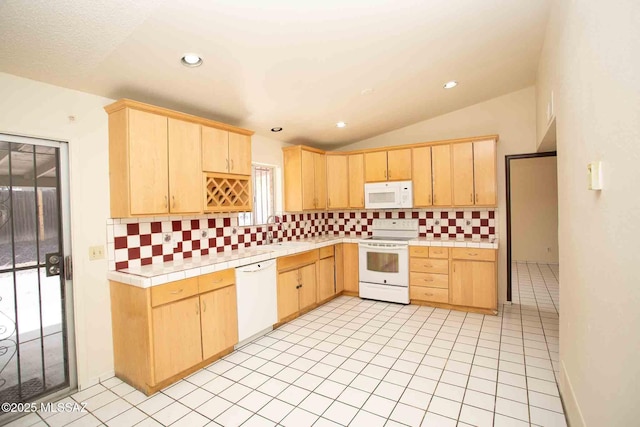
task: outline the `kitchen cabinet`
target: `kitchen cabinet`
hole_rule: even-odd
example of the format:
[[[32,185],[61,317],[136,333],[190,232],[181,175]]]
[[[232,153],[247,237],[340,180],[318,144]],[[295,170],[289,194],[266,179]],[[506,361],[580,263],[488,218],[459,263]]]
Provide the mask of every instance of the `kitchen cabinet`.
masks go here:
[[[176,214],[202,212],[202,174],[199,168],[201,161],[200,125],[175,119],[169,117],[168,122],[169,196],[169,212]]]
[[[277,268],[278,272],[277,283],[277,294],[278,316],[279,321],[282,321],[293,315],[297,314],[316,303],[317,299],[316,264],[319,258],[318,250],[313,250],[299,254],[277,258]]]
[[[321,302],[335,295],[336,291],[336,283],[334,246],[327,246],[319,249],[318,274],[317,287],[318,301]]]
[[[492,138],[491,140],[477,141],[473,143],[474,155],[474,176],[475,206],[497,206],[496,157],[496,142]]]
[[[237,341],[237,308],[234,270],[230,269],[193,278],[176,281],[149,288],[142,288],[110,280],[112,330],[113,334],[115,372],[117,376],[138,389],[149,395],[184,377],[232,351]]]
[[[327,206],[330,209],[342,209],[349,208],[349,185],[345,184],[350,183],[349,176],[349,158],[345,155],[327,155],[326,158]]]
[[[496,310],[497,306],[497,286],[496,275],[495,250],[487,249],[459,248],[453,248],[452,255],[450,292],[450,303],[455,305]]]
[[[161,382],[201,362],[203,357],[201,343],[200,315],[199,298],[195,296],[152,309],[153,340],[153,358],[155,377],[156,382]]]
[[[247,175],[251,175],[251,138],[250,136],[206,126],[201,126],[202,142],[202,171],[207,172],[214,172]]]
[[[453,205],[458,206],[495,206],[497,202],[496,193],[496,161],[495,140],[487,140],[452,144],[453,193]]]
[[[349,208],[364,208],[365,204],[364,197],[364,184],[365,180],[364,175],[364,154],[352,154],[347,157],[348,159],[349,204]]]
[[[235,345],[238,341],[238,331],[236,295],[236,289],[235,285],[231,285],[200,295],[201,322],[202,344],[202,353],[203,359],[207,359]]]
[[[421,147],[412,149],[412,174],[414,207],[428,207],[433,205],[432,196],[433,195],[432,186],[431,147]]]
[[[369,152],[365,153],[365,182],[371,182],[411,180],[411,149],[399,149],[395,150]]]
[[[431,147],[432,173],[433,206],[451,206],[452,202],[451,175],[451,148],[449,144],[437,145]]]
[[[409,281],[410,291],[410,299],[413,301],[422,301],[440,303],[449,303],[449,260],[441,257],[448,257],[448,248],[439,248],[443,253],[430,253],[431,247],[415,246],[410,246],[409,251],[410,257],[409,261],[410,265]]]
[[[243,158],[232,164],[249,164],[249,170],[242,173],[250,174],[250,138],[253,132],[209,120],[134,101],[123,99],[105,107],[105,111],[109,114],[109,165],[111,217],[116,218],[172,214],[193,214],[203,212],[203,193],[202,126],[224,133],[233,132],[234,147],[243,147],[235,149],[237,159]],[[220,135],[210,136],[215,140],[213,146],[219,143]],[[217,158],[225,158],[217,153]],[[235,168],[233,173],[241,173]]]
[[[358,243],[343,243],[343,273],[344,291],[353,295],[357,295],[359,291],[359,262]]]
[[[327,187],[326,162],[324,153],[318,150],[296,146],[283,148],[284,168],[284,202],[286,211],[294,212],[326,209]]]
[[[335,245],[334,257],[335,261],[335,293],[341,293],[344,289],[344,263],[343,250],[344,244],[340,243],[340,244]]]

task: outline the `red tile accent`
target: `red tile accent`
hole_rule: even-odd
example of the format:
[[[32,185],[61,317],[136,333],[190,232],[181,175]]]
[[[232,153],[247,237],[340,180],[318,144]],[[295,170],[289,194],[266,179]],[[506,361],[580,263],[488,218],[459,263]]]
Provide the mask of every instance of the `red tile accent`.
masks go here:
[[[152,256],[159,256],[163,254],[163,246],[161,245],[153,245],[152,248]]]
[[[192,236],[192,235],[191,231],[182,231],[182,237],[183,241],[186,241],[191,240]]]
[[[181,231],[182,229],[182,222],[180,221],[172,221],[172,231]]]
[[[123,249],[127,248],[127,238],[126,236],[124,237],[115,237],[114,242],[114,248],[117,249]]]
[[[231,219],[229,218],[224,218],[224,222],[223,220],[224,227],[230,227],[231,225]]]
[[[141,261],[141,265],[148,265],[152,264],[152,258],[142,258]]]
[[[160,222],[152,222],[151,225],[151,232],[154,233],[161,233],[162,231],[162,223]]]
[[[121,262],[116,262],[116,270],[120,270],[127,269],[128,267],[128,261],[123,261]]]
[[[137,223],[133,223],[135,224],[127,224],[127,235],[138,235],[139,233],[139,224]]]
[[[163,257],[163,261],[166,262],[173,261],[173,254],[167,254],[169,255],[164,255]]]
[[[143,246],[147,246],[151,245],[151,236],[150,234],[140,235],[140,245]]]
[[[191,258],[192,256],[192,252],[190,251],[188,251],[183,253],[183,258]]]
[[[191,220],[191,229],[194,230],[199,230],[200,228],[200,221],[198,220]]]
[[[130,260],[135,259],[139,259],[140,257],[140,248],[129,248],[128,251],[128,259]]]
[[[202,249],[201,251],[201,255],[208,255],[209,253],[209,249]]]
[[[193,250],[197,250],[201,249],[201,245],[199,240],[196,240],[192,241],[192,248]]]

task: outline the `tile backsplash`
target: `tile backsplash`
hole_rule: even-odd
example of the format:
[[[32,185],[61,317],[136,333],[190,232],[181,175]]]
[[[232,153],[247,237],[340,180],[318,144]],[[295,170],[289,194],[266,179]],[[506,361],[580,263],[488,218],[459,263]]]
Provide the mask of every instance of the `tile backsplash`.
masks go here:
[[[275,240],[290,240],[327,235],[350,236],[365,236],[371,234],[372,221],[377,218],[414,218],[419,220],[419,232],[422,237],[451,239],[462,238],[496,238],[497,211],[474,209],[470,210],[406,210],[378,211],[343,211],[285,214],[278,216],[275,224],[255,226],[238,226],[238,214],[214,214],[191,217],[165,217],[130,219],[108,219],[107,232],[109,270],[118,270],[171,261],[176,261],[265,244],[269,231]]]

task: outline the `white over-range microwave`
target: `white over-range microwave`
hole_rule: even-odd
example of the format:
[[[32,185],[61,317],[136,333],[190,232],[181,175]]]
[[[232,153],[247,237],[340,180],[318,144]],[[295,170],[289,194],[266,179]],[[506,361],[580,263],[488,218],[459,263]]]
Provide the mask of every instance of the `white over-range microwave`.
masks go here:
[[[412,208],[413,204],[412,181],[396,181],[394,182],[366,183],[364,188],[365,192],[365,209],[389,209]]]

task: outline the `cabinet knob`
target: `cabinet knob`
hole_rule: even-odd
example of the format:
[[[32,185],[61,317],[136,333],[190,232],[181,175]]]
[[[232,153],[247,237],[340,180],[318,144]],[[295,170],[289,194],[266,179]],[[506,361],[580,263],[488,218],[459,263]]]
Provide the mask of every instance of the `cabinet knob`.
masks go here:
[[[478,194],[476,191],[475,198],[475,203],[479,203],[479,199]]]
[[[201,311],[206,312],[206,302],[204,301],[202,301],[203,306],[203,310]]]
[[[387,170],[385,170],[384,173],[384,177],[387,178]]]
[[[473,193],[471,193],[470,196],[470,201],[472,204],[474,200],[473,199]]]
[[[199,315],[199,304],[196,300],[195,306],[196,304],[196,314]]]
[[[231,166],[230,170],[233,170],[234,168],[234,161],[235,160],[231,159]]]
[[[230,169],[229,159],[227,159],[229,158],[225,159],[226,163],[226,168],[228,172]]]
[[[175,208],[176,207],[175,196],[172,196],[172,208]]]
[[[168,196],[165,195],[164,197],[165,201],[164,206],[167,210],[168,206]]]

